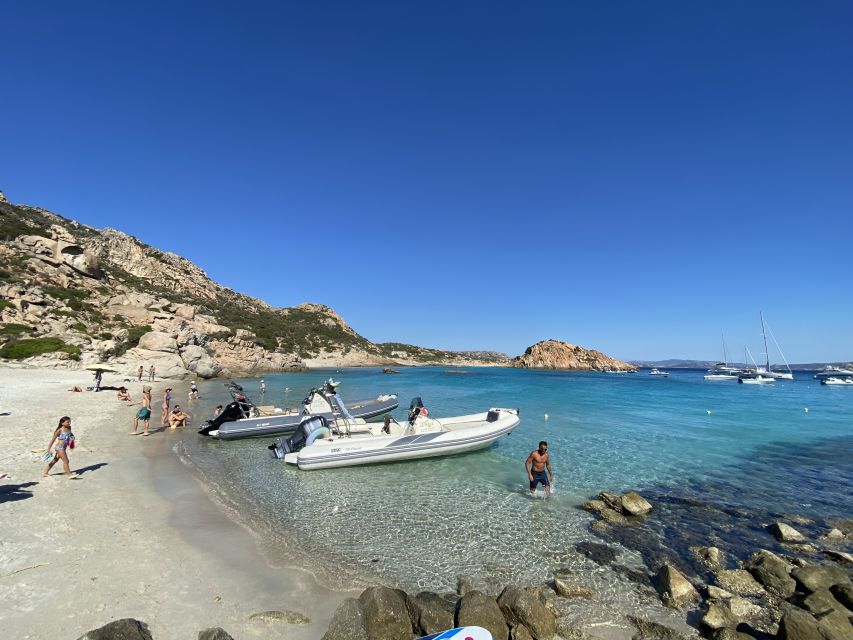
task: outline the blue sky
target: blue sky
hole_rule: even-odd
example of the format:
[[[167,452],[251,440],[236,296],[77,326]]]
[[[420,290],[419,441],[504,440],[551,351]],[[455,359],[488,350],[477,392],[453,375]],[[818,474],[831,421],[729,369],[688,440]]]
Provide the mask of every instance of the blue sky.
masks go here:
[[[335,307],[358,332],[375,341],[400,341],[452,349],[499,349],[515,355],[537,340],[553,337],[596,348],[621,358],[718,357],[721,330],[734,353],[761,351],[758,312],[764,310],[790,361],[853,359],[853,281],[849,267],[853,234],[853,4],[846,2],[534,2],[102,3],[0,2],[4,24],[0,118],[0,187],[12,201],[35,204],[97,227],[112,226],[199,263],[217,281],[282,307],[314,300]]]

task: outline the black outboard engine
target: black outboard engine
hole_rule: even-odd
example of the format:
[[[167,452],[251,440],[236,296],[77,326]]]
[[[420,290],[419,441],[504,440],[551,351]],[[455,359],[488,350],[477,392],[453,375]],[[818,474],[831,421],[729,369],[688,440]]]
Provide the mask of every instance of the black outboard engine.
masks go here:
[[[421,411],[424,407],[421,397],[418,397],[413,398],[410,404],[408,416],[408,421],[410,425],[414,424],[416,418],[420,415]]]
[[[212,431],[218,430],[223,423],[242,419],[251,415],[252,405],[244,400],[236,400],[227,405],[218,416],[203,423],[202,428],[197,432],[202,435],[209,436]]]
[[[300,423],[296,430],[289,438],[280,440],[281,446],[283,453],[291,453],[300,451],[306,444],[312,433],[320,429],[329,428],[329,424],[325,417],[321,416],[311,416],[303,419]]]

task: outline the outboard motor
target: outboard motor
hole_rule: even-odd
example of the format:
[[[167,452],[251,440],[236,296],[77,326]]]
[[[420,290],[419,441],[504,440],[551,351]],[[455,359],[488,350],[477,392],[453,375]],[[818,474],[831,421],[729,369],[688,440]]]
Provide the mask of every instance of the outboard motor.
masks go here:
[[[329,431],[329,424],[325,417],[321,416],[311,416],[303,419],[300,423],[296,430],[289,438],[280,440],[283,453],[294,453],[299,451],[321,434],[317,433],[322,429]]]
[[[243,400],[236,400],[230,403],[224,408],[220,414],[211,420],[205,421],[198,433],[202,435],[209,436],[211,432],[219,429],[221,425],[227,422],[239,420],[251,415],[251,404]]]
[[[422,411],[424,407],[421,397],[414,397],[410,404],[408,416],[408,421],[411,426],[415,421]]]

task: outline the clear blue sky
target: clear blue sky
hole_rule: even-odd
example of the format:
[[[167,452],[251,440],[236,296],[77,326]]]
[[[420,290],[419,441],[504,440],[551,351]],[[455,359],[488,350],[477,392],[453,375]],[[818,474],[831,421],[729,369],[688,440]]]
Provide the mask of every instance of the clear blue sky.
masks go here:
[[[402,341],[437,347],[499,349],[515,355],[540,338],[557,337],[626,358],[718,357],[721,330],[734,353],[761,351],[758,312],[764,310],[790,361],[853,359],[853,2],[465,2],[141,3],[1,1],[0,186],[14,202],[36,204],[97,227],[111,226],[190,258],[220,282],[283,307],[314,300],[335,307],[357,331],[375,341]]]

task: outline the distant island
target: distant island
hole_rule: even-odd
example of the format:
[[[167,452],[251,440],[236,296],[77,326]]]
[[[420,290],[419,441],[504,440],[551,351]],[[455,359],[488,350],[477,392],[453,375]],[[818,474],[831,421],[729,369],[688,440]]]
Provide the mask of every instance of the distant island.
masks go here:
[[[634,365],[614,359],[599,351],[589,349],[554,339],[547,339],[539,342],[527,348],[524,354],[513,359],[510,364],[517,368],[578,370],[583,371],[632,371],[636,369]]]

